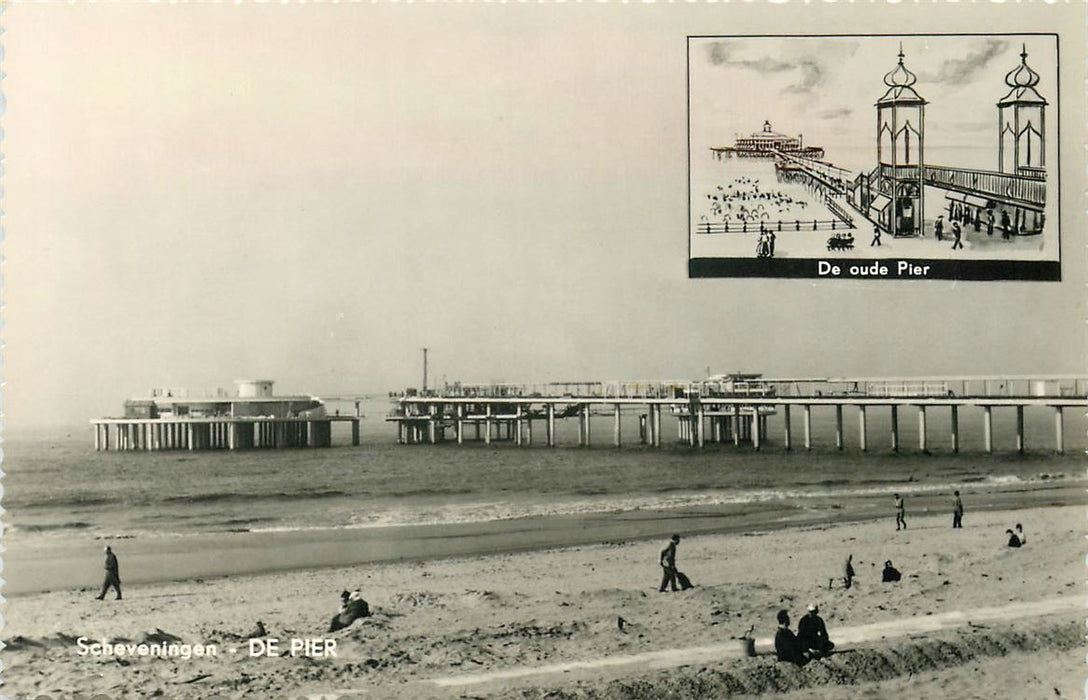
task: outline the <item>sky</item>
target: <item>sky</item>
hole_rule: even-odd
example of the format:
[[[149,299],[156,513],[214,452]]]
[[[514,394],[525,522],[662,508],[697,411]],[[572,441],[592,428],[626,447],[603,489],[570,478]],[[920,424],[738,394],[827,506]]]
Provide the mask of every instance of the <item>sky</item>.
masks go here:
[[[1058,113],[1056,37],[1031,35],[910,36],[811,38],[693,38],[690,44],[692,97],[692,144],[732,145],[734,137],[759,131],[766,118],[778,132],[794,135],[804,132],[807,144],[824,146],[828,159],[854,170],[870,170],[875,162],[875,103],[887,89],[882,77],[896,68],[900,45],[904,53],[904,66],[917,76],[916,90],[926,101],[926,162],[980,169],[998,170],[996,103],[1010,91],[1004,77],[1020,65],[1022,48],[1028,51],[1027,64],[1040,76],[1039,87],[1051,115]],[[1049,162],[1055,162],[1057,138],[1050,140]]]
[[[4,12],[4,422],[9,427],[76,423],[121,412],[123,400],[156,387],[228,387],[239,377],[272,378],[282,393],[382,393],[421,383],[421,348],[429,347],[431,381],[541,381],[692,378],[735,370],[794,376],[1084,373],[1084,226],[1064,225],[1062,283],[857,282],[821,280],[691,280],[687,279],[687,36],[780,31],[783,15],[814,31],[871,31],[889,13],[710,5],[156,4],[13,5]],[[939,30],[1063,31],[1063,46],[1085,41],[1079,13],[977,12],[949,5]],[[1084,99],[1072,99],[1083,65],[1062,63],[1064,122],[1084,123]],[[904,31],[933,31],[935,15],[903,9],[897,16]],[[1067,173],[1084,172],[1081,149],[1070,147]],[[992,59],[1004,69],[1015,57],[1006,50]],[[1068,177],[1062,191],[1076,193],[1084,182]],[[877,68],[890,71],[895,57],[881,57]]]

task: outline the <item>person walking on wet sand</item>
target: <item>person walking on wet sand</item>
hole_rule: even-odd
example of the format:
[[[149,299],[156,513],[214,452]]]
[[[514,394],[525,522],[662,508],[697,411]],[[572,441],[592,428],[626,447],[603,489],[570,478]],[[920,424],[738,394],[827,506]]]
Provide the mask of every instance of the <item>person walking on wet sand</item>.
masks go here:
[[[961,228],[958,222],[954,222],[952,228],[954,240],[952,250],[959,249],[963,248],[961,237],[962,235]]]
[[[674,592],[678,591],[677,579],[676,556],[676,550],[680,540],[680,535],[673,535],[669,543],[661,552],[659,562],[663,570],[663,577],[659,588],[659,592],[665,592],[667,586],[671,586],[671,591]]]
[[[960,495],[960,493],[957,489],[954,493],[953,516],[953,528],[962,528],[963,504]]]
[[[904,500],[898,493],[894,494],[895,502],[897,531],[901,529],[906,529]]]
[[[100,594],[95,598],[98,600],[103,600],[108,590],[112,587],[116,590],[116,600],[121,600],[122,598],[118,561],[110,546],[105,546],[105,562],[104,567],[106,572],[102,590]]]
[[[874,227],[874,231],[873,238],[870,245],[872,247],[881,247],[881,231],[879,227]]]
[[[852,565],[852,554],[849,554],[845,564],[844,579],[844,587],[849,590],[852,586],[852,581],[855,576],[855,571]]]

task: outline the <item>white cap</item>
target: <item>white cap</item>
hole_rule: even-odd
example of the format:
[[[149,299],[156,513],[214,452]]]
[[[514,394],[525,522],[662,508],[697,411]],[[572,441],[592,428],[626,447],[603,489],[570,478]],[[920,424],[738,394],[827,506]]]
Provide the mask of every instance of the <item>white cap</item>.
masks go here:
[[[818,606],[814,603],[812,603],[808,605],[808,611],[811,612],[818,612]]]

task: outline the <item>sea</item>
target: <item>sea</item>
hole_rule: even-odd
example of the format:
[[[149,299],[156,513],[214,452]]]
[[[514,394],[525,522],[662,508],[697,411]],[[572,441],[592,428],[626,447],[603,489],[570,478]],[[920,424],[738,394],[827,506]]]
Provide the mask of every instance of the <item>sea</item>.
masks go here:
[[[532,447],[518,447],[509,441],[398,445],[394,426],[384,420],[388,405],[382,400],[369,405],[362,426],[362,444],[353,448],[346,424],[335,427],[333,448],[236,451],[95,452],[91,427],[8,429],[3,445],[3,519],[8,543],[30,538],[90,540],[171,537],[216,533],[294,532],[486,523],[561,516],[656,511],[667,512],[742,504],[771,508],[893,493],[946,493],[952,488],[1030,488],[1034,482],[1084,479],[1085,421],[1079,411],[1065,410],[1065,454],[1055,454],[1054,410],[1029,407],[1026,412],[1026,453],[1015,451],[1014,409],[994,409],[995,453],[983,452],[981,410],[960,410],[961,451],[952,453],[949,409],[928,409],[928,452],[920,452],[915,412],[900,410],[900,452],[892,452],[888,410],[868,410],[868,452],[860,450],[856,410],[844,410],[844,450],[836,450],[833,408],[813,408],[813,449],[804,450],[800,410],[792,413],[793,450],[785,450],[782,415],[772,416],[762,449],[709,442],[700,450],[678,440],[675,418],[663,414],[663,447],[655,448],[638,443],[638,408],[622,413],[622,448],[613,447],[613,416],[594,415],[591,447],[578,447],[576,419],[559,421],[556,448],[544,447],[544,424],[536,422]]]

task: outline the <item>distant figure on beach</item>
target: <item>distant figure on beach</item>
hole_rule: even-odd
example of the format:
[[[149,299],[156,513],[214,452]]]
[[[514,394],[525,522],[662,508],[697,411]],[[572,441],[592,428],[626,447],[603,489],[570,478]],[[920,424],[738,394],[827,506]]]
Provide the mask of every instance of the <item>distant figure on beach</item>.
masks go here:
[[[346,589],[341,594],[341,604],[340,611],[332,618],[328,632],[333,632],[348,627],[356,620],[370,616],[369,604],[362,597],[360,591],[356,590],[349,593]]]
[[[834,643],[830,641],[825,624],[818,614],[818,607],[815,603],[808,605],[808,613],[799,621],[797,637],[802,649],[809,651],[814,658],[829,654],[834,647]]]
[[[957,489],[954,493],[953,514],[953,528],[962,528],[963,505],[960,493]]]
[[[943,240],[943,229],[944,225],[943,215],[938,217],[934,225],[934,229],[936,240],[941,241]]]
[[[844,586],[846,589],[850,589],[852,585],[852,581],[855,576],[855,571],[852,565],[852,554],[850,554],[845,562],[844,581]]]
[[[676,554],[677,545],[680,543],[680,536],[674,534],[669,543],[660,553],[659,562],[663,570],[663,577],[659,588],[659,592],[665,592],[667,586],[671,586],[671,591],[675,593],[678,589],[677,583]]]
[[[1022,542],[1018,535],[1010,529],[1006,529],[1006,534],[1010,536],[1007,545],[1009,547],[1018,548],[1022,546]]]
[[[787,610],[780,610],[777,614],[778,627],[774,641],[777,660],[803,665],[808,659],[796,635],[791,631],[789,616]]]
[[[1026,544],[1026,536],[1020,523],[1016,523],[1015,528],[1016,534],[1022,545]]]
[[[118,561],[110,546],[106,546],[104,551],[105,553],[105,578],[101,593],[95,598],[98,600],[103,600],[107,592],[111,587],[115,589],[116,593],[116,600],[122,600],[121,586]]]
[[[1011,221],[1007,211],[1003,211],[1001,217],[1002,238],[1006,240],[1011,239]]]
[[[901,529],[906,529],[904,500],[898,493],[894,494],[895,503],[897,531]]]
[[[874,231],[873,238],[871,242],[871,247],[875,246],[877,247],[881,246],[881,231],[879,227],[874,227]]]
[[[892,560],[887,560],[884,565],[884,568],[882,572],[882,582],[896,582],[901,580],[902,575],[892,564]]]
[[[992,211],[987,213],[986,229],[987,229],[987,237],[992,237],[994,229],[994,216]]]

